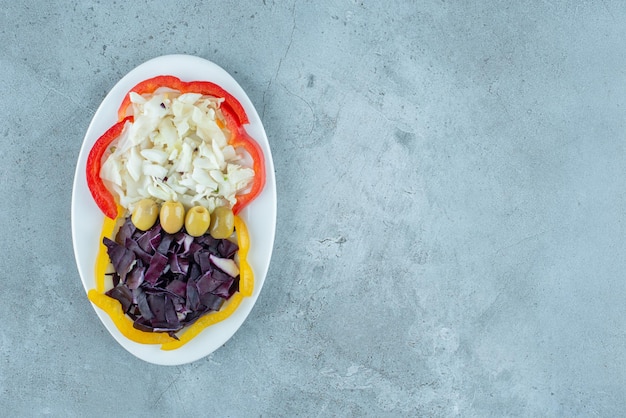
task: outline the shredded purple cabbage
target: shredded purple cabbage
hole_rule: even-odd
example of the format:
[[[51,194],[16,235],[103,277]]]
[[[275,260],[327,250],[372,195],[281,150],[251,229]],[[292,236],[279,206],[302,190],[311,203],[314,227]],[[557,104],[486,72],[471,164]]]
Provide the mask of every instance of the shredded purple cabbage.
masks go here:
[[[176,339],[176,332],[189,325],[208,312],[219,310],[225,301],[239,290],[239,275],[233,277],[217,266],[227,259],[233,259],[238,250],[238,245],[227,239],[214,239],[208,234],[195,238],[187,234],[183,230],[175,234],[169,234],[162,230],[158,222],[149,230],[144,232],[136,228],[128,217],[115,236],[115,241],[105,237],[103,241],[115,270],[112,276],[114,287],[105,294],[121,302],[124,311],[134,322],[134,327],[140,330],[151,332],[166,332]]]

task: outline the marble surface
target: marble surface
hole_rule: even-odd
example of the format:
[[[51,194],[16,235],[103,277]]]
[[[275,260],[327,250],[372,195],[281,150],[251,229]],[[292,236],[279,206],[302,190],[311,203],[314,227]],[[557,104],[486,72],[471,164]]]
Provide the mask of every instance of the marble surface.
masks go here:
[[[192,2],[52,1],[38,3],[3,0],[0,15],[0,195],[0,232],[4,238],[0,269],[0,407],[14,416],[479,416],[620,416],[626,408],[626,301],[625,191],[626,5],[621,1],[581,2],[317,1]],[[196,55],[217,62],[238,80],[259,110],[272,147],[278,188],[278,218],[274,254],[263,291],[249,318],[231,340],[208,357],[188,365],[173,367],[155,366],[137,359],[118,346],[101,324],[85,296],[74,260],[70,228],[70,204],[75,164],[84,134],[103,96],[126,73],[149,58],[175,53]]]

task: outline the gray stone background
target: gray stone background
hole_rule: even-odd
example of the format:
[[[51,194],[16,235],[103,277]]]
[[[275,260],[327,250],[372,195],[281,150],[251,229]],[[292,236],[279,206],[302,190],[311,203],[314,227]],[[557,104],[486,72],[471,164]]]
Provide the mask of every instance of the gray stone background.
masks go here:
[[[466,2],[462,1],[190,1],[0,1],[0,175],[2,255],[0,259],[0,408],[17,416],[621,416],[626,408],[626,281],[625,227],[626,3],[619,1]],[[155,366],[134,358],[114,342],[91,309],[75,266],[70,228],[70,203],[75,164],[85,131],[104,95],[123,75],[149,58],[174,53],[196,55],[217,62],[240,82],[261,114],[272,148],[278,188],[278,218],[274,254],[263,292],[244,326],[222,348],[198,362],[178,367]]]

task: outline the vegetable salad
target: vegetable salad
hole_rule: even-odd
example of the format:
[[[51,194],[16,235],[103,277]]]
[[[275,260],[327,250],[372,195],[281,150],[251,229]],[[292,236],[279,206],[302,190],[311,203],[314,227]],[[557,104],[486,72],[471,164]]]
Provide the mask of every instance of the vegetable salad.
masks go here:
[[[139,83],[125,96],[118,112],[119,120],[96,141],[88,156],[86,173],[89,189],[96,203],[105,215],[99,254],[96,263],[96,289],[89,290],[88,297],[93,303],[107,312],[122,334],[133,341],[148,344],[162,344],[161,349],[175,349],[189,341],[205,327],[225,319],[236,310],[243,297],[252,296],[254,272],[246,260],[250,242],[245,223],[237,214],[259,195],[265,184],[264,155],[258,143],[246,133],[247,116],[241,104],[229,93],[214,83],[202,81],[185,82],[173,76],[158,76]],[[111,275],[112,283],[105,285],[105,275]]]

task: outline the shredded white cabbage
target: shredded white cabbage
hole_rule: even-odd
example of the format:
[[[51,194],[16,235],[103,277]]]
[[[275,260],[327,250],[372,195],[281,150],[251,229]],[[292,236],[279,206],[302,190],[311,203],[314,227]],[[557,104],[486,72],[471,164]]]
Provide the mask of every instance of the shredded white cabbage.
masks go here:
[[[218,206],[228,205],[232,207],[236,202],[236,194],[246,189],[254,176],[254,171],[242,164],[243,159],[229,143],[226,134],[216,122],[216,115],[222,100],[198,94],[159,90],[152,95],[142,96],[135,93],[130,94],[135,122],[127,125],[119,139],[112,143],[112,151],[103,163],[100,175],[106,185],[118,195],[120,205],[131,212],[134,204],[144,198],[153,198],[159,203],[166,201],[179,201],[188,208],[197,205],[205,206],[211,213]]]

